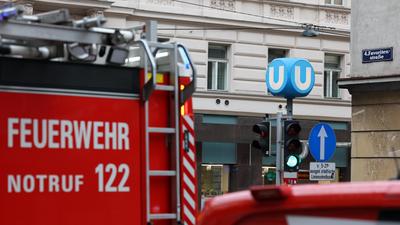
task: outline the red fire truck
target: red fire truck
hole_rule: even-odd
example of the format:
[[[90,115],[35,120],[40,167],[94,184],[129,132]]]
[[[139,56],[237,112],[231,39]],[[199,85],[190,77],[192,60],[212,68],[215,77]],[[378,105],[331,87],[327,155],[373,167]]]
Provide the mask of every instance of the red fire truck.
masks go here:
[[[203,212],[199,215],[198,225],[257,225],[261,224],[276,225],[307,225],[311,224],[324,225],[362,225],[385,224],[389,225],[400,224],[400,181],[382,181],[376,182],[342,183],[321,185],[315,184],[310,185],[278,186],[265,186],[255,187],[250,190],[229,194],[219,197],[215,197],[207,202]]]
[[[92,17],[79,20],[71,20],[67,9],[27,16],[23,15],[20,8],[12,6],[0,9],[0,103],[0,225],[61,225],[94,224],[99,225],[196,224],[198,197],[196,170],[196,153],[194,137],[194,122],[191,96],[195,86],[196,72],[185,46],[175,43],[157,43],[153,21],[146,28],[146,32],[140,32],[143,27],[121,30],[107,29],[99,26],[106,20],[102,17]]]

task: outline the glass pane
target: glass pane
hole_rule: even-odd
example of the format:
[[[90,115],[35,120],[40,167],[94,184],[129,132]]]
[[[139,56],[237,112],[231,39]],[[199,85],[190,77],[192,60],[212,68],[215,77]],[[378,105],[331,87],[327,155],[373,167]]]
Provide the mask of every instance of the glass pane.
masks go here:
[[[339,88],[337,82],[337,81],[339,77],[339,72],[335,71],[334,71],[332,73],[332,97],[339,97]]]
[[[226,54],[227,50],[226,46],[209,46],[209,50],[208,55],[209,58],[220,59],[226,59]]]
[[[325,0],[325,4],[331,4],[331,0]]]
[[[236,149],[236,145],[235,143],[223,142],[208,142],[204,141],[202,145],[202,162],[205,163],[229,164],[235,164],[237,163],[237,159],[236,157],[237,153]]]
[[[329,68],[333,68],[340,69],[340,56],[336,55],[327,55],[329,54],[325,55],[325,67]]]
[[[212,62],[208,62],[208,66],[207,81],[207,89],[213,89],[213,71],[212,73],[213,69],[213,65],[216,65]]]
[[[283,58],[287,56],[287,50],[283,49],[268,49],[268,61],[269,63],[273,60],[277,58]]]
[[[227,64],[223,62],[218,62],[217,83],[217,89],[220,90],[224,90],[226,89],[225,85],[226,79],[226,70]]]
[[[201,186],[202,190],[202,195],[205,197],[210,197],[223,194],[222,193],[222,188],[221,186],[222,182],[222,178],[223,166],[221,165],[204,165],[204,163],[201,167],[201,172],[202,182]]]
[[[211,124],[225,124],[236,125],[238,122],[238,120],[236,116],[215,115],[212,115],[204,114],[202,119],[202,123]]]
[[[343,3],[343,1],[341,0],[334,0],[334,4],[337,5],[342,5]]]
[[[324,96],[327,97],[331,97],[329,96],[330,80],[330,71],[324,71]]]

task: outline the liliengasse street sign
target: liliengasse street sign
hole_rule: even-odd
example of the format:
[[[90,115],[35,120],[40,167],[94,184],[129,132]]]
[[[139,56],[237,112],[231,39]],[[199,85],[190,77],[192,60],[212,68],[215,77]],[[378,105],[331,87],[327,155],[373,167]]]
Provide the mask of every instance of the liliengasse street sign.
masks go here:
[[[321,162],[325,162],[330,159],[333,155],[335,151],[336,147],[336,137],[334,132],[330,125],[325,123],[318,123],[318,124],[314,126],[310,133],[309,138],[309,146],[311,154],[316,161]]]

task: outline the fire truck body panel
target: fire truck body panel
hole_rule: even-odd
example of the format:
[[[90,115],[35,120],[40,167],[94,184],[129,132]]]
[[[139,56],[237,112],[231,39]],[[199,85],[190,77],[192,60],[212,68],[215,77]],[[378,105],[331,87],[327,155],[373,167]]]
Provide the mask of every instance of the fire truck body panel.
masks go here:
[[[0,58],[0,99],[1,103],[0,126],[0,224],[57,224],[61,225],[82,224],[120,224],[146,224],[146,158],[144,150],[145,142],[144,104],[141,98],[144,82],[140,77],[144,77],[144,70],[137,68],[32,60],[28,59]],[[176,212],[174,198],[174,178],[170,176],[155,176],[150,178],[151,213],[167,213]],[[168,134],[150,133],[150,171],[167,171],[174,167]],[[170,92],[156,91],[150,96],[149,103],[150,118],[149,127],[171,127],[170,121],[171,109]],[[153,225],[171,224],[172,220],[154,220]],[[166,85],[169,78],[169,74],[160,74]]]
[[[206,207],[199,217],[199,224],[217,225],[233,225],[272,224],[288,225],[305,224],[337,224],[337,222],[348,222],[361,221],[360,225],[370,223],[369,221],[385,220],[391,213],[400,215],[400,183],[395,181],[389,182],[378,182],[350,183],[327,185],[304,185],[273,187],[263,187],[255,188],[250,191],[244,191],[230,194],[212,199],[206,203]]]
[[[20,59],[1,58],[1,85],[0,96],[1,102],[0,127],[1,133],[0,150],[0,175],[2,186],[0,190],[0,220],[2,224],[134,224],[142,219],[141,206],[143,188],[141,184],[141,159],[140,124],[140,105],[138,87],[136,93],[127,84],[125,94],[118,82],[139,76],[139,71],[126,68],[107,68],[99,66],[60,63]],[[109,83],[110,73],[112,69],[114,76],[113,83]]]

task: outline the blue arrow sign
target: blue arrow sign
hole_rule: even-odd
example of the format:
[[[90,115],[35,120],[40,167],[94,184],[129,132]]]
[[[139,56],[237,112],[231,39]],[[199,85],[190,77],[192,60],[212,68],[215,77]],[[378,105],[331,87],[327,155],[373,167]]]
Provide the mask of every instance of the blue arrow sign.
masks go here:
[[[311,154],[316,161],[324,162],[325,161],[329,160],[333,155],[335,151],[336,147],[336,137],[334,131],[330,125],[325,123],[318,123],[318,124],[314,126],[310,133],[309,138],[309,146]]]

